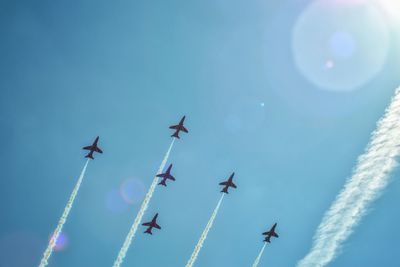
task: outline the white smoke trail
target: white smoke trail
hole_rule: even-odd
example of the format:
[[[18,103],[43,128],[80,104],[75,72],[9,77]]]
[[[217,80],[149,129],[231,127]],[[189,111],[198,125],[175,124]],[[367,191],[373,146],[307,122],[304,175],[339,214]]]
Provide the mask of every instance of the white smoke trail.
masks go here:
[[[48,261],[51,255],[56,244],[58,238],[68,217],[70,211],[73,205],[75,198],[77,195],[83,179],[89,162],[89,158],[85,164],[77,182],[68,201],[63,213],[53,234],[51,238],[50,239],[48,246],[44,253],[39,266],[44,267],[48,265]]]
[[[157,185],[159,177],[155,176],[149,189],[145,197],[138,213],[135,219],[133,224],[130,229],[116,259],[113,266],[115,267],[119,267],[122,263],[131,244],[133,238],[136,232],[144,214],[148,207],[150,201]],[[161,174],[166,164],[173,146],[175,139],[174,137],[166,154],[165,155],[157,173],[157,174]]]
[[[377,128],[374,132],[364,154],[360,156],[352,175],[345,185],[330,208],[325,215],[315,234],[312,248],[310,252],[298,263],[297,267],[308,267],[315,266],[322,267],[327,265],[337,256],[342,244],[351,234],[362,218],[368,210],[369,206],[381,193],[388,183],[391,173],[397,165],[396,159],[400,154],[400,88],[396,90],[395,95],[392,100],[384,115],[377,124]]]
[[[257,267],[263,254],[264,250],[266,246],[266,244],[265,242],[257,257],[252,266],[253,267]]]
[[[192,267],[194,264],[202,247],[204,242],[207,237],[208,233],[212,226],[218,212],[219,208],[221,204],[225,194],[223,193],[207,224],[190,258],[186,265],[186,267]]]

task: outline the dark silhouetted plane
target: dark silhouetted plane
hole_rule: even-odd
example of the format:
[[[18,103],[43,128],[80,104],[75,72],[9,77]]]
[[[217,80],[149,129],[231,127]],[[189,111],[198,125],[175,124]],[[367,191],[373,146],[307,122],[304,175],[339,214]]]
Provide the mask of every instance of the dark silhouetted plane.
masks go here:
[[[103,152],[97,145],[99,138],[99,136],[97,136],[95,140],[91,146],[87,146],[82,148],[85,150],[89,150],[89,152],[85,157],[85,158],[89,158],[94,159],[93,154],[94,152],[103,153]]]
[[[148,226],[148,227],[144,233],[151,234],[152,236],[152,229],[154,228],[161,229],[161,228],[157,223],[156,221],[158,216],[158,212],[153,218],[151,221],[152,222],[148,222],[141,224],[144,226]]]
[[[160,185],[167,186],[166,182],[168,178],[169,179],[173,181],[175,181],[175,179],[170,173],[173,165],[171,164],[170,164],[165,173],[159,174],[155,176],[164,178],[157,184]]]
[[[218,185],[222,185],[225,187],[220,191],[227,194],[228,194],[228,188],[230,187],[237,188],[237,186],[232,182],[234,181],[232,181],[235,174],[234,172],[233,172],[227,181],[222,182]]]
[[[187,133],[188,133],[188,130],[184,127],[183,123],[184,125],[185,116],[183,116],[183,117],[180,121],[178,125],[174,125],[169,127],[170,129],[174,129],[176,130],[173,135],[170,136],[173,137],[180,139],[179,135],[180,130],[181,131]]]
[[[266,236],[264,242],[266,242],[270,243],[270,241],[271,237],[275,237],[278,238],[279,236],[275,231],[275,229],[277,225],[277,223],[275,223],[271,228],[269,231],[262,233],[264,234],[261,234]]]

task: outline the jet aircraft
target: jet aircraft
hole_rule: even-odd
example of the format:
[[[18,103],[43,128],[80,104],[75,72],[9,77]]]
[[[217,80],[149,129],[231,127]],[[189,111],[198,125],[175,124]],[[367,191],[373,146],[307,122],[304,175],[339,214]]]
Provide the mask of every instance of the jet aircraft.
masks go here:
[[[158,213],[157,213],[150,222],[143,223],[142,225],[144,226],[148,226],[148,227],[144,233],[151,234],[152,236],[152,230],[153,228],[160,229],[162,228],[156,223],[158,222],[156,222],[158,215]]]
[[[170,175],[172,174],[170,173],[173,165],[171,164],[170,164],[165,173],[162,173],[155,176],[160,177],[162,177],[162,179],[158,185],[160,185],[167,186],[166,182],[168,178],[169,179],[173,181],[175,181],[175,180],[174,176]]]
[[[87,158],[94,159],[93,154],[94,152],[103,153],[103,152],[97,145],[97,144],[99,140],[99,136],[98,135],[92,145],[84,147],[82,148],[85,150],[89,150],[89,153],[84,157]]]
[[[185,116],[183,116],[179,123],[179,124],[168,127],[171,129],[175,129],[176,130],[173,135],[170,136],[173,137],[174,137],[179,139],[180,137],[179,135],[180,131],[187,133],[188,133],[188,131],[184,126],[184,124]]]
[[[275,231],[275,229],[277,225],[277,223],[275,223],[271,228],[269,231],[262,233],[264,234],[261,234],[266,236],[264,240],[264,242],[266,242],[270,243],[270,241],[271,237],[275,237],[278,238],[279,236]]]
[[[234,181],[232,181],[235,174],[234,172],[233,172],[227,181],[222,182],[218,185],[222,185],[224,186],[222,190],[220,191],[227,194],[228,194],[228,191],[229,187],[237,188],[237,186],[232,182]]]

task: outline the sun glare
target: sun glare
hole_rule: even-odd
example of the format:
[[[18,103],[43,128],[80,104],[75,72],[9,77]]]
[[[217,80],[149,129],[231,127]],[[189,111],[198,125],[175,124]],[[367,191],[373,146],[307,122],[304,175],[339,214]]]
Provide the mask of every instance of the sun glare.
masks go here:
[[[379,7],[383,9],[383,10],[388,16],[388,18],[394,22],[396,22],[399,27],[400,27],[400,1],[398,0],[375,0],[379,6]]]

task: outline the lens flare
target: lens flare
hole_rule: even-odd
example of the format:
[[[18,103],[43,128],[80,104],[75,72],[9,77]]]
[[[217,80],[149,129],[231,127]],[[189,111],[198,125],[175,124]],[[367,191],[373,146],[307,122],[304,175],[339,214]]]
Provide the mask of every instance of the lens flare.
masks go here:
[[[340,59],[347,59],[351,57],[354,53],[356,49],[356,43],[353,36],[351,34],[347,32],[338,31],[334,33],[333,33],[330,39],[329,44],[331,52],[335,58]]]
[[[342,91],[353,90],[361,87],[375,77],[385,64],[389,48],[389,31],[382,12],[377,6],[366,1],[319,0],[309,5],[299,18],[293,30],[293,41],[292,45],[295,62],[300,72],[310,81],[320,88],[330,90]]]
[[[136,204],[143,200],[143,198],[145,194],[145,187],[142,181],[141,180],[132,178],[133,179],[128,179],[124,181],[121,185],[120,189],[120,193],[122,197],[127,204]]]
[[[397,27],[400,28],[400,1],[398,0],[374,0],[378,6],[382,8],[383,11],[387,16],[390,20],[391,22],[395,22]]]
[[[65,232],[61,232],[58,237],[55,243],[54,251],[61,251],[65,250],[69,243],[69,239],[66,233]],[[53,237],[54,239],[54,235],[49,238],[49,240],[50,242]]]
[[[333,60],[327,60],[325,63],[325,69],[330,69],[334,68],[335,64]]]
[[[64,209],[64,211],[62,215],[54,232],[54,234],[52,238],[51,238],[47,248],[46,249],[40,262],[40,263],[39,267],[44,267],[48,265],[48,261],[55,247],[56,243],[55,241],[57,240],[68,218],[70,212],[72,208],[76,197],[78,193],[84,177],[89,162],[89,158],[85,164],[76,184]]]

